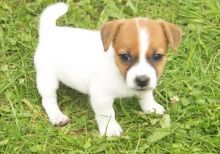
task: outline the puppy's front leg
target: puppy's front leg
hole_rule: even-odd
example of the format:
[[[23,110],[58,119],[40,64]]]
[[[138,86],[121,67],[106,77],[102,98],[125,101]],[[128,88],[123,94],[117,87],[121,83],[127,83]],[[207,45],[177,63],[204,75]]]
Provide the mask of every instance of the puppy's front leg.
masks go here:
[[[95,113],[96,120],[98,125],[99,131],[101,135],[112,136],[121,136],[119,135],[123,132],[121,127],[118,123],[115,118],[115,113],[113,108],[113,104],[114,98],[105,94],[103,94],[103,91],[100,91],[95,88],[90,93],[90,98],[91,104]]]
[[[157,114],[164,114],[165,110],[161,105],[157,103],[154,99],[152,90],[147,91],[143,96],[142,94],[140,101],[140,105],[143,111],[143,112],[147,113],[151,113],[155,112]]]

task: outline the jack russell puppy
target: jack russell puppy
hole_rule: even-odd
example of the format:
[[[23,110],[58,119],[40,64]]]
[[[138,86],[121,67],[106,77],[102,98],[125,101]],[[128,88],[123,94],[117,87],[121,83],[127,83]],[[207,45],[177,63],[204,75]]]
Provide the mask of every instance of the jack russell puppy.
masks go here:
[[[89,93],[91,105],[94,111],[100,134],[108,136],[120,136],[123,130],[116,120],[113,105],[114,99],[133,96],[137,96],[140,100],[140,105],[143,111],[147,113],[154,112],[158,114],[163,114],[165,110],[162,106],[155,101],[152,92],[156,87],[158,79],[162,72],[165,65],[168,45],[176,52],[182,37],[181,29],[175,25],[162,20],[154,20],[143,18],[124,19],[106,22],[102,27],[100,31],[96,31],[76,28],[56,26],[56,20],[67,12],[68,6],[64,3],[57,3],[46,8],[43,12],[40,18],[39,37],[39,42],[34,59],[36,71],[37,88],[42,98],[42,104],[52,124],[57,125],[64,125],[70,121],[69,117],[64,114],[58,107],[56,91],[59,86],[59,81],[72,88],[88,95]]]

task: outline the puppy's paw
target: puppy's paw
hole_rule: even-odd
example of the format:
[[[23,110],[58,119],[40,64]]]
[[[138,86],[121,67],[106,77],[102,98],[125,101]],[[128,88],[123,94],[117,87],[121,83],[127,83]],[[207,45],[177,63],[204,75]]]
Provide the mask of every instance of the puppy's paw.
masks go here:
[[[123,131],[120,125],[115,121],[110,121],[107,126],[100,126],[100,133],[102,136],[105,135],[109,137],[114,136],[120,136]]]
[[[144,106],[143,111],[146,113],[155,113],[161,115],[163,115],[165,112],[165,110],[163,106],[155,102],[153,103],[148,103]]]
[[[70,120],[70,118],[62,113],[58,113],[60,114],[54,115],[49,117],[51,121],[52,124],[56,126],[63,126],[67,124]]]

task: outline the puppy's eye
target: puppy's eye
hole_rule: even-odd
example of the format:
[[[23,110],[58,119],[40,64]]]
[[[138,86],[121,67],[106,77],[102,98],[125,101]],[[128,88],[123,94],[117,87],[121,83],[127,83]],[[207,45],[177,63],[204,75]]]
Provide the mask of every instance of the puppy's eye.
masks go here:
[[[158,53],[154,53],[156,54],[153,54],[152,59],[155,61],[161,61],[163,57],[163,55]]]
[[[121,61],[124,62],[130,62],[132,58],[130,54],[128,53],[124,53],[119,55]]]

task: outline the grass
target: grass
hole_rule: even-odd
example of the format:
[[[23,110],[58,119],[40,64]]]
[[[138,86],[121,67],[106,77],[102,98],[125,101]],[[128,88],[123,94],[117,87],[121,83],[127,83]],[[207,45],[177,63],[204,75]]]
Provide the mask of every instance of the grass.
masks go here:
[[[0,153],[118,153],[171,153],[176,154],[181,153],[220,153],[220,31],[220,0],[174,0],[170,1],[166,0],[120,0],[112,1],[102,0],[98,1],[94,0],[68,0],[70,11],[60,20],[58,24],[93,29],[98,29],[102,23],[107,20],[140,16],[155,18],[161,18],[181,26],[184,32],[184,36],[180,48],[176,54],[170,52],[166,69],[155,92],[156,100],[165,106],[167,113],[162,118],[155,115],[146,115],[141,112],[136,98],[118,99],[115,103],[115,108],[118,120],[124,130],[123,136],[116,138],[99,137],[93,113],[88,101],[88,97],[70,89],[62,85],[58,92],[60,105],[63,111],[71,117],[71,123],[63,127],[55,127],[50,124],[42,107],[35,83],[35,71],[33,65],[33,56],[37,41],[37,35],[39,15],[46,6],[53,2],[49,0],[39,0],[35,1],[27,0],[14,1],[0,0],[0,7],[0,127]],[[170,101],[175,95],[181,99],[177,102]]]

